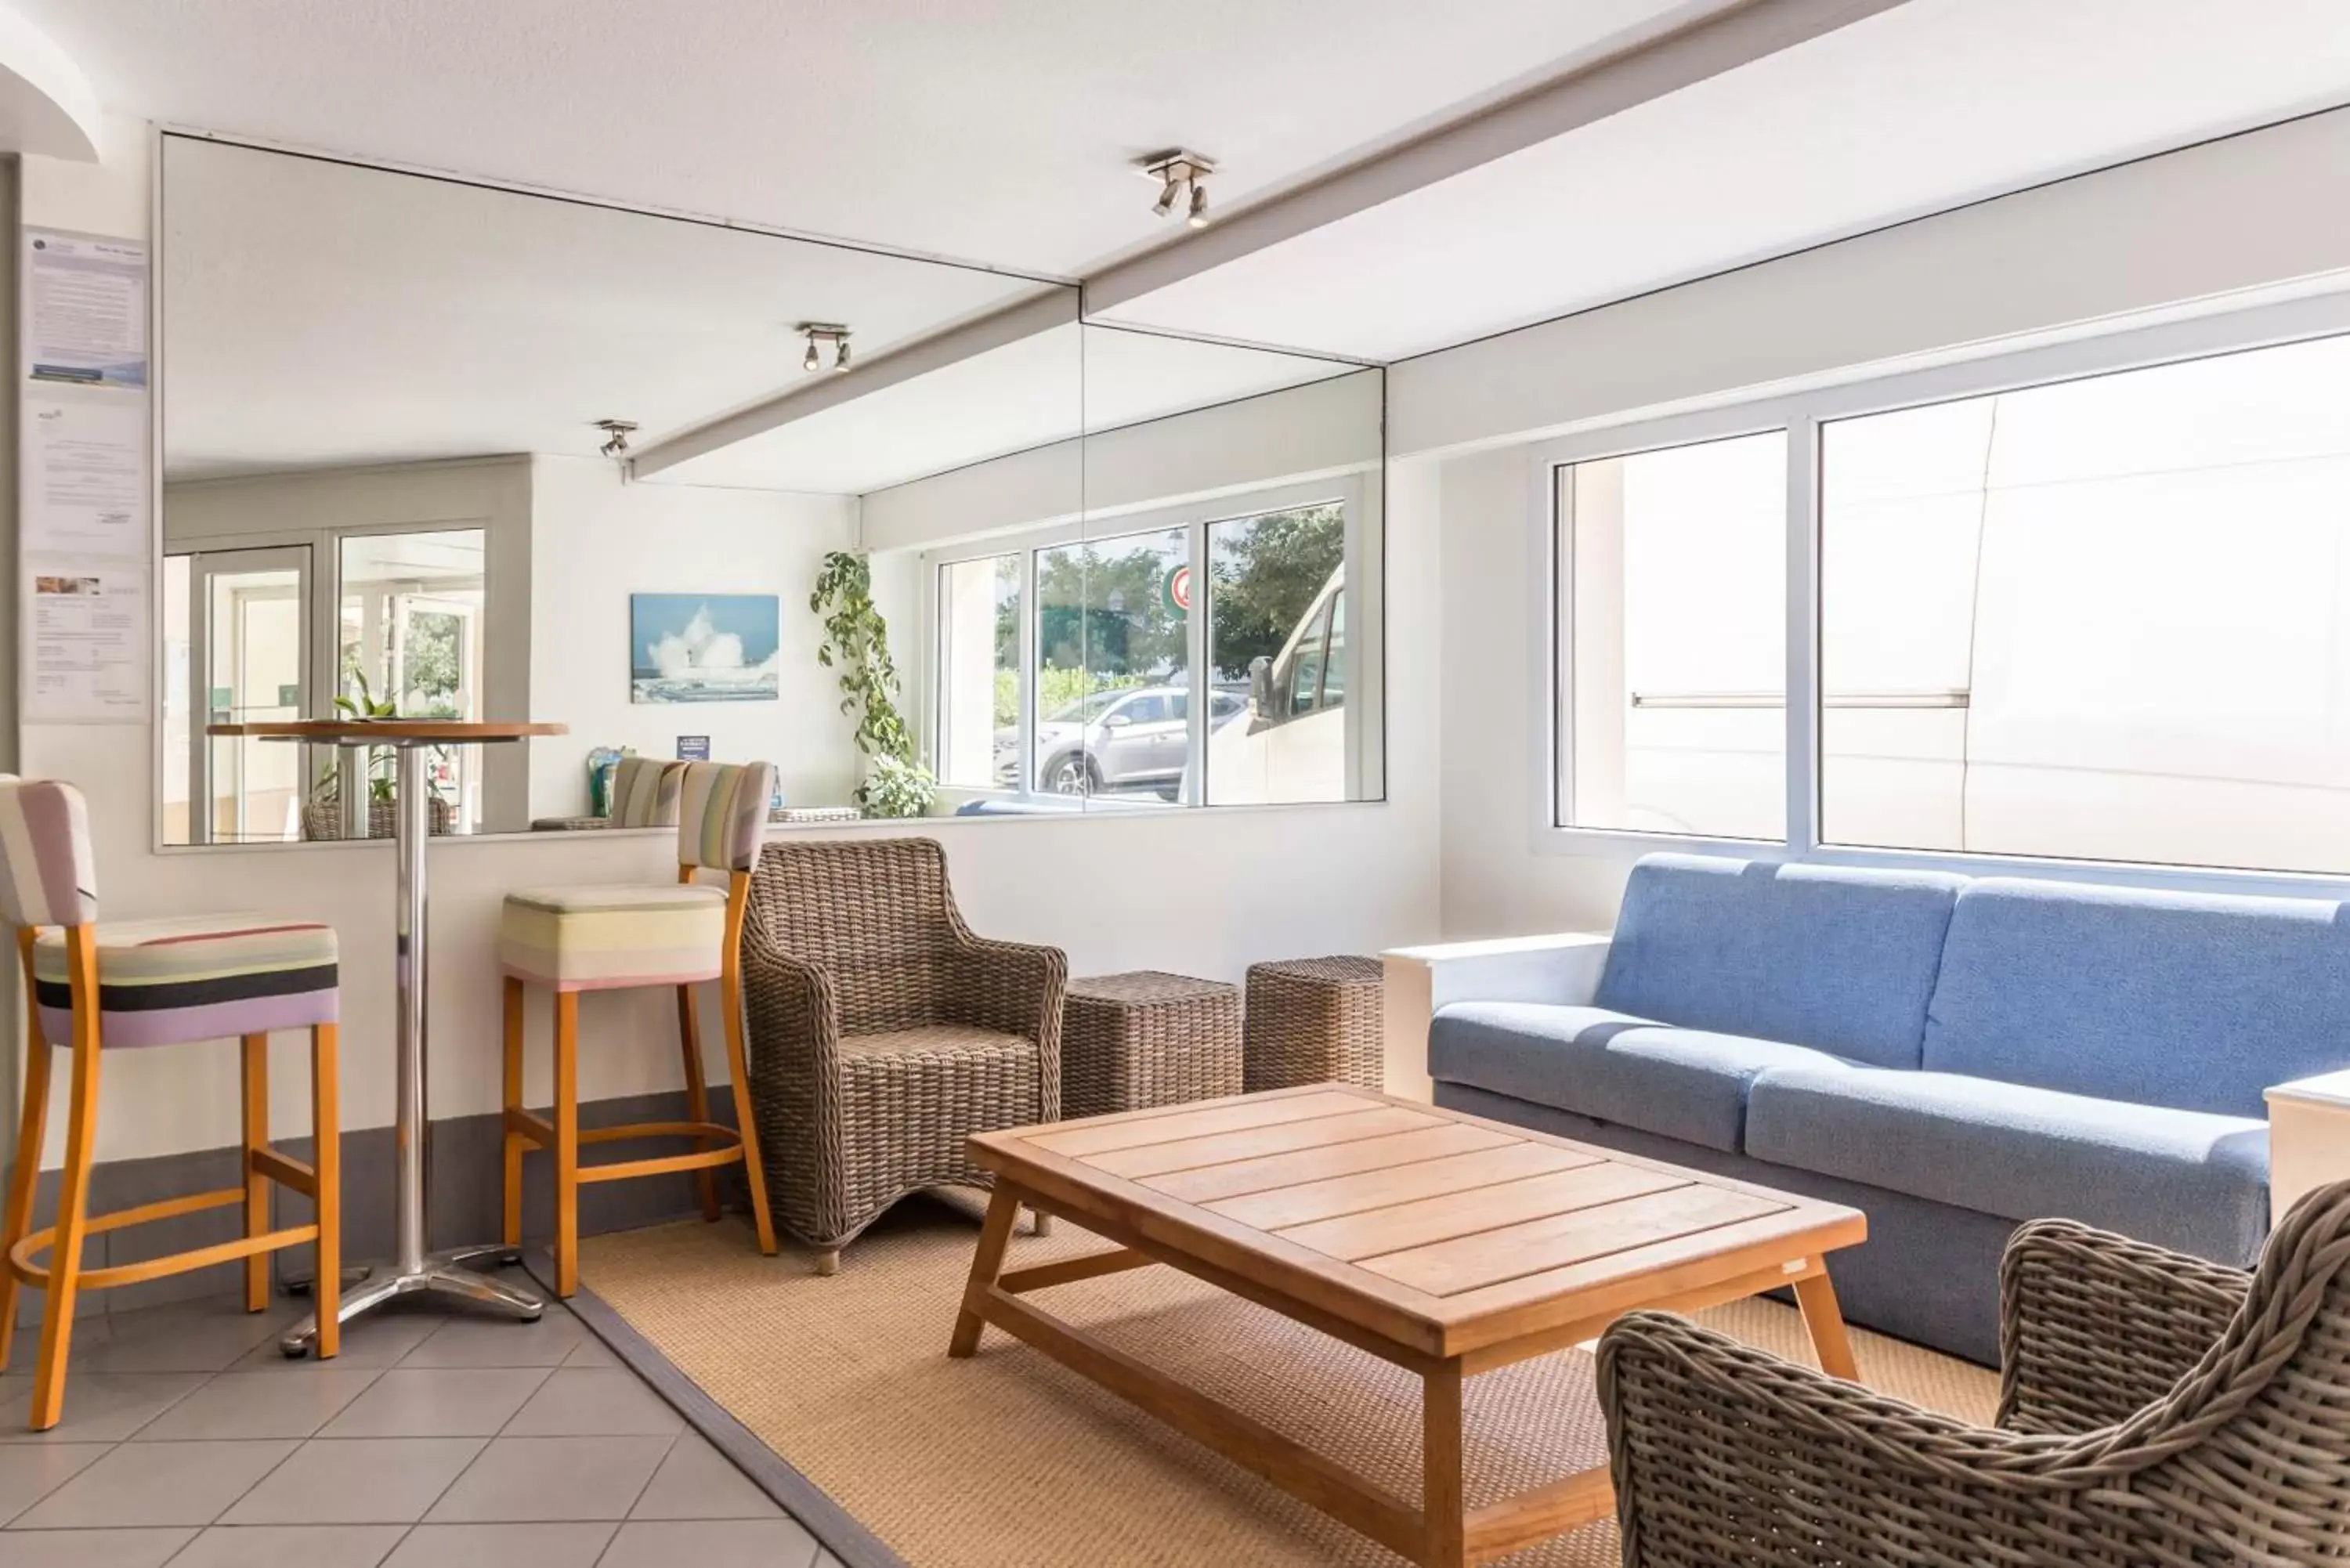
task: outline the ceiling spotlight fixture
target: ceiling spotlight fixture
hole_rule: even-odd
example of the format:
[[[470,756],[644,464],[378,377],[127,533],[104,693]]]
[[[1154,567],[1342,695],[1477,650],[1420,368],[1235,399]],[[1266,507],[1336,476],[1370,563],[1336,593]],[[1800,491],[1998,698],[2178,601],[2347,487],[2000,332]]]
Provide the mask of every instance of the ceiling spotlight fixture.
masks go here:
[[[629,438],[639,427],[635,422],[622,420],[607,419],[595,421],[596,427],[604,431],[607,439],[598,449],[601,455],[617,459],[626,454],[629,449]]]
[[[813,372],[820,369],[819,345],[829,343],[834,350],[833,368],[836,371],[847,371],[850,367],[850,327],[840,324],[803,321],[795,328],[806,337],[807,348],[802,361],[805,371]]]
[[[1159,182],[1159,195],[1152,209],[1154,215],[1163,218],[1171,215],[1179,200],[1188,192],[1186,221],[1194,229],[1205,227],[1209,221],[1209,200],[1205,181],[1215,170],[1214,161],[1183,149],[1172,149],[1136,161],[1139,172]]]

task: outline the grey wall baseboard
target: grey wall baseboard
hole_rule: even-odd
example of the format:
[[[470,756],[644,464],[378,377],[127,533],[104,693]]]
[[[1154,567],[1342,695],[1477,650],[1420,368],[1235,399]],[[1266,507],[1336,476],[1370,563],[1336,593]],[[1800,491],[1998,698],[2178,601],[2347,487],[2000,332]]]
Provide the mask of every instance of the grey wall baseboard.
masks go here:
[[[435,1249],[497,1240],[503,1214],[503,1117],[488,1114],[435,1121],[428,1142],[428,1245]],[[241,1149],[230,1147],[99,1164],[93,1172],[89,1210],[98,1214],[169,1198],[243,1185]],[[379,1127],[342,1136],[345,1263],[386,1257],[394,1244],[394,1132]],[[695,1176],[679,1173],[582,1187],[578,1202],[583,1234],[631,1229],[700,1211]],[[89,1268],[132,1262],[234,1238],[242,1233],[241,1210],[229,1207],[88,1238],[83,1260]],[[78,1314],[118,1312],[232,1292],[242,1279],[241,1264],[230,1263],[79,1296]],[[689,1118],[685,1093],[679,1091],[583,1103],[579,1112],[582,1127]],[[525,1239],[542,1240],[552,1231],[553,1193],[548,1158],[535,1154],[525,1157]],[[683,1150],[681,1139],[595,1145],[588,1157],[595,1163]],[[287,1225],[307,1222],[312,1206],[297,1195],[281,1192],[275,1199],[275,1223]],[[36,1199],[36,1227],[54,1221],[58,1172],[46,1171]],[[276,1254],[279,1275],[307,1275],[312,1267],[308,1248]],[[717,1171],[723,1201],[738,1207],[744,1197],[740,1167]],[[38,1322],[44,1293],[27,1291],[23,1297],[22,1321]],[[733,1125],[730,1097],[712,1096],[711,1120]],[[277,1146],[296,1159],[310,1158],[310,1139],[286,1139]]]

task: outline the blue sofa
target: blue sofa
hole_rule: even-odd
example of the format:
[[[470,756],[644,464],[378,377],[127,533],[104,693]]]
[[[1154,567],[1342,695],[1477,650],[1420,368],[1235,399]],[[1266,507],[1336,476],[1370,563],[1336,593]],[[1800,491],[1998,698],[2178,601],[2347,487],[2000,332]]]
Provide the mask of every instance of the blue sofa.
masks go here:
[[[2024,1219],[2064,1215],[2234,1266],[2251,1262],[2268,1229],[2266,1086],[2350,1065],[2350,915],[2332,901],[2176,895],[2049,882],[1657,855],[1634,868],[1613,936],[1462,946],[1437,970],[1428,1058],[1438,1103],[1638,1154],[1851,1204],[1868,1212],[1871,1240],[1830,1262],[1851,1320],[1987,1364],[1998,1361],[1996,1268],[2009,1232]]]

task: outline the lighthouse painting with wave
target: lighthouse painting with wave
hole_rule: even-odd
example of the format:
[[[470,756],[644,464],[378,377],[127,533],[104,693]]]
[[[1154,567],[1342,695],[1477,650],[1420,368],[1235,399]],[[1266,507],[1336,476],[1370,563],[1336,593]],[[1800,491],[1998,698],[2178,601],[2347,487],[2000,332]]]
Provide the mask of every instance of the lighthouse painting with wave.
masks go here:
[[[778,698],[779,601],[777,596],[660,594],[631,595],[631,701],[638,703],[767,701]]]

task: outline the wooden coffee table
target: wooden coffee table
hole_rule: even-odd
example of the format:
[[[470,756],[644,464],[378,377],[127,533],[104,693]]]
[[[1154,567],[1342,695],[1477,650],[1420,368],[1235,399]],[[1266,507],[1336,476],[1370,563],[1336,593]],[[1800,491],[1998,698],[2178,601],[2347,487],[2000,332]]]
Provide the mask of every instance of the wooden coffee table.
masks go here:
[[[1611,1512],[1607,1471],[1595,1469],[1471,1511],[1462,1487],[1462,1378],[1594,1339],[1617,1314],[1644,1306],[1689,1311],[1792,1284],[1823,1367],[1848,1379],[1856,1373],[1824,1255],[1866,1239],[1862,1212],[1352,1087],[1321,1085],[974,1136],[969,1153],[996,1181],[949,1353],[970,1356],[993,1324],[1417,1563],[1447,1568],[1498,1558]],[[1424,1379],[1424,1490],[1417,1508],[1341,1465],[1021,1299],[1026,1292],[1163,1262],[1417,1373]],[[1001,1272],[1017,1208],[1024,1204],[1123,1244],[1118,1250]]]

